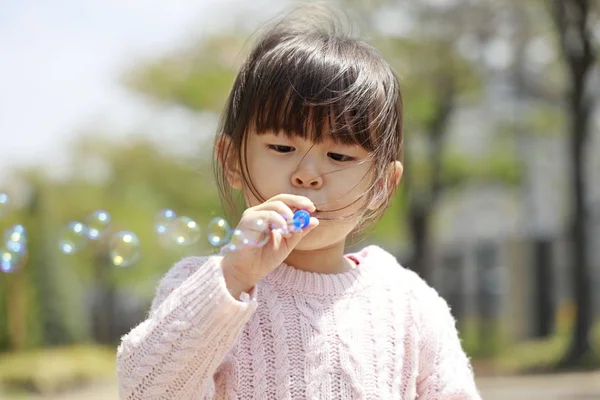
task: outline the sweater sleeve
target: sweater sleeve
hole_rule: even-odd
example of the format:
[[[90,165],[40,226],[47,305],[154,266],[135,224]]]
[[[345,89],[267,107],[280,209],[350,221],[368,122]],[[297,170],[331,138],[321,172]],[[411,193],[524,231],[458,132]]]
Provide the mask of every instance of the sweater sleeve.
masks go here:
[[[243,301],[234,300],[227,289],[220,264],[221,257],[187,258],[176,264],[159,283],[148,318],[123,337],[117,352],[117,370],[120,398],[130,400],[155,399],[186,399],[210,397],[214,390],[213,375],[256,308],[256,300],[247,295],[242,295]]]
[[[417,383],[418,400],[481,400],[475,383],[473,371],[469,360],[462,348],[456,327],[455,321],[445,300],[439,296],[435,290],[427,286],[422,296],[417,300],[421,311],[420,317],[419,368],[419,373]]]

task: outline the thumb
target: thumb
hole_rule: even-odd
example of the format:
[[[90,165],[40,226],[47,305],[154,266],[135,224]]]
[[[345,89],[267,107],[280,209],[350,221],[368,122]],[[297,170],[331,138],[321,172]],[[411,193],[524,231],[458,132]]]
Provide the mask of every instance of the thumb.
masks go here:
[[[308,226],[302,229],[301,231],[292,233],[287,239],[287,244],[292,248],[296,246],[298,242],[319,225],[319,221],[316,217],[311,217]]]
[[[319,225],[319,220],[316,218],[311,216],[309,224],[306,228],[304,228],[302,232],[303,236],[315,228]]]

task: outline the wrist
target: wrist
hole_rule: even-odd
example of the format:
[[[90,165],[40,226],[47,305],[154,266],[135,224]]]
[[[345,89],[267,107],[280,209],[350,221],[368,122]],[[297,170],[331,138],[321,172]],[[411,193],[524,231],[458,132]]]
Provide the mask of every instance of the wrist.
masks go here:
[[[259,279],[253,279],[240,272],[239,268],[224,258],[223,258],[221,266],[226,285],[231,295],[238,301],[242,293],[249,293],[255,286]]]

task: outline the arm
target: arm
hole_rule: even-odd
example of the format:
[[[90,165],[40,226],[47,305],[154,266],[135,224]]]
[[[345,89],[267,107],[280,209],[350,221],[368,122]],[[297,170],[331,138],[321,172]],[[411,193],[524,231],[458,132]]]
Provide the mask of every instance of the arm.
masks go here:
[[[456,327],[455,321],[445,300],[440,297],[435,290],[427,286],[426,293],[417,300],[421,305],[422,312],[421,317],[421,337],[419,351],[419,375],[417,383],[418,400],[477,400],[481,399],[476,387],[470,362],[462,348]]]
[[[214,388],[213,375],[256,308],[255,300],[236,301],[231,295],[226,286],[219,257],[184,259],[173,267],[161,281],[148,318],[123,338],[117,353],[117,369],[120,397],[129,400],[156,399],[190,399],[199,393],[209,396]]]

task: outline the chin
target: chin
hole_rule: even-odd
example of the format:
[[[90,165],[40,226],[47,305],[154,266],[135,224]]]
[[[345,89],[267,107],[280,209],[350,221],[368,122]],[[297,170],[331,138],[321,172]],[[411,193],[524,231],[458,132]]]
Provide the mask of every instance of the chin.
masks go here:
[[[299,242],[295,249],[301,251],[310,251],[319,250],[331,247],[335,247],[338,243],[344,243],[345,239],[344,237],[339,237],[329,234],[325,231],[319,231],[319,227],[311,232]]]

